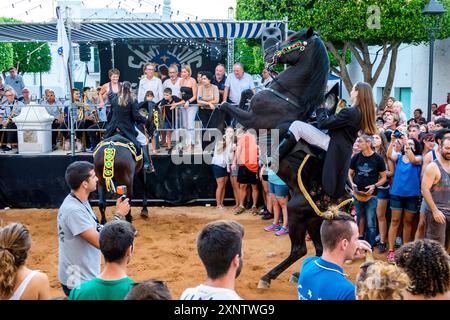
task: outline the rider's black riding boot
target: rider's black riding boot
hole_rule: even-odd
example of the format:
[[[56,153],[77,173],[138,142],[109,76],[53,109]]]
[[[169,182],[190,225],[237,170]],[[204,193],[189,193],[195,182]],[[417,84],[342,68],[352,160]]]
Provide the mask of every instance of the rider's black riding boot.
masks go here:
[[[144,164],[143,164],[145,172],[148,173],[153,173],[155,170],[152,162],[149,155],[148,148],[146,145],[144,146],[142,146],[143,154],[143,158]]]
[[[281,160],[285,158],[287,156],[297,143],[297,141],[294,135],[291,131],[288,130],[284,137],[284,138],[280,143],[277,149],[274,154],[271,155],[270,160],[270,165],[274,165],[278,167]]]

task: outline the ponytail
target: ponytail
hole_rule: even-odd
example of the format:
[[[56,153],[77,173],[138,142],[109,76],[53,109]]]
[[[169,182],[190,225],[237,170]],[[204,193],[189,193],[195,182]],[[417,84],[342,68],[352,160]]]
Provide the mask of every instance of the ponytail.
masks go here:
[[[131,84],[129,81],[125,81],[122,85],[120,93],[118,98],[118,102],[119,106],[125,107],[128,103],[129,101],[132,97]]]
[[[28,252],[31,246],[31,237],[28,230],[23,224],[14,223],[0,229],[0,298],[4,298],[8,297],[12,294],[17,281],[17,271],[20,266],[24,265],[28,255]]]

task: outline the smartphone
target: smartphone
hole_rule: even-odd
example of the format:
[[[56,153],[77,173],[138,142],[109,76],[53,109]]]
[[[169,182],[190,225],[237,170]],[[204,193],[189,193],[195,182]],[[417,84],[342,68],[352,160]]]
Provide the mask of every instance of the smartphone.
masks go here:
[[[125,185],[121,185],[116,187],[116,193],[121,196],[122,199],[125,199],[127,196],[127,186]]]

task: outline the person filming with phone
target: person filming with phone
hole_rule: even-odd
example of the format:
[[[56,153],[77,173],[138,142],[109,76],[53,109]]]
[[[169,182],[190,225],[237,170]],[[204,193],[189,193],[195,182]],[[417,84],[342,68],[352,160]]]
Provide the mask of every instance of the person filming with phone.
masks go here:
[[[66,182],[71,191],[66,197],[58,211],[57,221],[59,244],[58,267],[58,277],[65,295],[69,296],[71,290],[83,282],[88,281],[96,277],[100,274],[101,253],[99,249],[100,247],[100,232],[103,226],[99,222],[95,213],[89,203],[89,195],[96,190],[97,182],[93,164],[86,161],[75,161],[68,166],[66,170],[65,177]],[[117,199],[115,211],[117,215],[122,216],[126,215],[130,209],[129,199],[120,197]]]
[[[374,151],[373,142],[373,137],[365,134],[358,138],[361,151],[352,157],[348,176],[352,186],[354,201],[356,208],[357,221],[358,225],[363,210],[365,217],[366,225],[365,229],[366,239],[371,246],[374,246],[377,233],[376,219],[377,197],[377,188],[384,185],[387,178],[386,166],[383,157]]]
[[[407,134],[396,129],[391,137],[391,140],[387,152],[387,156],[395,163],[395,169],[390,194],[390,207],[392,212],[392,216],[388,234],[389,249],[388,256],[388,262],[393,263],[395,260],[394,245],[400,223],[403,215],[403,243],[408,243],[411,239],[412,223],[414,218],[418,211],[419,198],[421,195],[421,186],[422,148],[420,142],[413,138],[408,138]],[[394,152],[394,146],[397,141],[400,145],[400,153]]]

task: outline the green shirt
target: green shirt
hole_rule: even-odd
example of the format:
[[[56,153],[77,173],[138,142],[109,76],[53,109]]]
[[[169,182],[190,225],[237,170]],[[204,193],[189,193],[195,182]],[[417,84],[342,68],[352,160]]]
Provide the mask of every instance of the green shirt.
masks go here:
[[[69,296],[69,300],[123,300],[131,289],[135,281],[128,277],[126,277],[119,280],[103,280],[98,278],[94,278],[91,280],[83,283],[78,287],[72,289]]]

